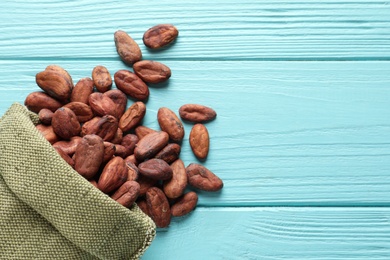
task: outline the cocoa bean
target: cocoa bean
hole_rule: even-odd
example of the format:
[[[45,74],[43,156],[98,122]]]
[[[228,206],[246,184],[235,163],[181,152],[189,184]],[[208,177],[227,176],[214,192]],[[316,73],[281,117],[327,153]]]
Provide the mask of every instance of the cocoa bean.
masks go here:
[[[167,145],[169,137],[167,133],[163,131],[161,131],[157,132],[151,133],[145,136],[140,140],[138,142],[134,151],[134,154],[137,160],[141,162],[147,159],[151,158],[158,153],[161,149]]]
[[[181,159],[177,159],[176,161],[171,164],[172,173],[172,178],[168,180],[163,183],[163,190],[167,197],[173,199],[180,197],[183,193],[187,185],[187,176],[185,167],[183,162]]]
[[[59,141],[59,136],[55,133],[53,128],[51,125],[49,126],[41,124],[37,124],[39,125],[36,125],[36,128],[50,144],[53,144]]]
[[[112,85],[112,80],[111,75],[106,67],[100,65],[95,67],[94,68],[92,72],[92,79],[96,90],[102,93],[106,92],[111,89]]]
[[[118,189],[111,197],[113,199],[123,206],[128,207],[132,206],[138,197],[140,189],[140,185],[135,181],[127,181],[121,185]]]
[[[143,41],[145,45],[149,48],[153,49],[157,49],[168,45],[171,43],[176,39],[178,35],[178,31],[176,27],[170,24],[160,24],[148,29],[144,34],[143,37]]]
[[[87,77],[86,77],[79,80],[74,87],[72,91],[70,101],[73,102],[80,102],[84,103],[88,105],[89,103],[89,97],[93,92],[93,82],[91,78]]]
[[[127,95],[134,99],[143,101],[147,99],[149,95],[149,89],[147,85],[135,74],[127,70],[118,70],[114,75],[114,80],[117,88]]]
[[[221,179],[208,169],[200,164],[192,163],[186,167],[186,171],[188,180],[188,183],[192,186],[201,190],[208,191],[217,191],[223,188],[223,183]]]
[[[155,158],[164,160],[165,161],[169,164],[173,162],[178,159],[181,151],[181,147],[179,144],[173,143],[169,143],[171,144],[167,144],[161,151],[156,154]]]
[[[53,145],[54,148],[59,148],[64,151],[64,152],[70,156],[72,156],[75,152],[78,145],[81,141],[83,139],[79,136],[75,136],[68,140],[64,140],[56,142]]]
[[[183,216],[189,213],[195,208],[198,201],[198,197],[196,193],[192,191],[185,194],[174,203],[171,207],[171,212],[172,216],[176,217]]]
[[[109,193],[115,190],[121,186],[122,184],[126,182],[127,178],[128,171],[127,168],[125,161],[120,157],[114,157],[106,164],[99,178],[98,183],[98,187],[101,191],[105,193]]]
[[[163,191],[156,187],[153,187],[149,188],[146,194],[146,200],[148,208],[148,211],[153,221],[155,222],[156,226],[161,228],[166,227],[170,224],[171,218],[171,212],[168,200],[163,192]]]
[[[130,155],[134,153],[134,150],[139,140],[137,136],[133,134],[126,134],[122,139],[121,143],[120,144],[124,146],[128,149]]]
[[[202,123],[210,121],[216,118],[216,111],[211,108],[203,105],[197,104],[184,104],[186,105],[182,105],[179,109],[179,114],[182,119],[190,122],[197,123]]]
[[[37,85],[49,95],[54,98],[60,101],[65,101],[69,100],[72,92],[72,87],[71,83],[67,80],[65,76],[53,70],[46,70],[36,74],[36,81]]]
[[[39,113],[40,110],[44,109],[48,109],[53,112],[54,112],[63,105],[57,100],[53,98],[47,94],[46,93],[37,91],[38,92],[33,92],[29,94],[26,98],[24,103],[27,108],[31,111],[35,113]]]
[[[77,120],[81,123],[83,123],[93,118],[94,116],[93,112],[90,106],[84,103],[80,102],[70,102],[63,106],[70,109],[76,114]]]
[[[172,170],[170,166],[164,161],[160,159],[151,159],[146,161],[139,164],[138,167],[139,173],[149,178],[159,180],[167,180],[171,178],[172,178]]]
[[[209,150],[209,136],[207,128],[202,124],[195,124],[192,128],[192,129],[190,133],[189,140],[190,146],[194,154],[197,158],[202,160],[206,158],[208,154]]]
[[[154,130],[145,126],[141,125],[140,125],[135,128],[135,133],[139,139],[141,139],[146,135],[150,133],[156,132],[156,130]]]
[[[167,80],[171,77],[171,72],[170,68],[163,64],[159,62],[148,60],[137,61],[133,66],[133,69],[136,75],[141,78],[144,82],[150,83],[154,83],[154,84],[163,82]]]
[[[52,124],[51,124],[55,133],[60,137],[66,140],[68,140],[72,137],[80,134],[81,126],[79,122],[75,113],[70,109],[65,107],[61,107],[54,112],[52,119]]]
[[[158,110],[158,112],[157,117],[159,125],[160,125],[161,129],[167,133],[172,141],[177,142],[181,142],[184,136],[184,128],[182,123],[180,120],[173,111],[168,108],[164,107],[163,107]]]
[[[142,59],[142,54],[140,49],[137,43],[125,32],[121,30],[119,30],[115,32],[114,37],[115,44],[117,52],[124,63],[131,66],[132,65],[136,62]]]
[[[91,179],[95,176],[99,169],[103,161],[104,149],[104,143],[102,138],[96,135],[85,135],[77,147],[74,155],[75,169],[78,173],[87,179]]]
[[[146,107],[144,103],[142,102],[134,102],[136,103],[132,104],[122,116],[119,121],[119,128],[124,132],[126,132],[130,130],[140,123],[144,117],[146,112]]]
[[[101,137],[105,141],[109,141],[113,139],[117,131],[118,127],[118,120],[114,117],[110,115],[106,115],[102,117],[96,117],[84,123],[81,130],[81,135],[84,136],[90,134],[95,134]]]
[[[49,109],[44,108],[40,110],[38,114],[39,118],[39,120],[42,124],[49,125],[51,124],[52,118],[54,113]]]

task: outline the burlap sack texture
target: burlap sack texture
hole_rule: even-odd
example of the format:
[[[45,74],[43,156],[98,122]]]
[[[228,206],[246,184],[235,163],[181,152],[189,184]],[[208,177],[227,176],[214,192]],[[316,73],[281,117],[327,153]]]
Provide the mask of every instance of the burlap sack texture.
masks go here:
[[[0,259],[138,259],[152,242],[156,233],[156,227],[152,220],[135,205],[130,209],[125,208],[95,188],[86,180],[78,174],[66,163],[62,159],[34,126],[38,121],[37,115],[27,110],[25,106],[15,103],[8,110],[0,120]]]

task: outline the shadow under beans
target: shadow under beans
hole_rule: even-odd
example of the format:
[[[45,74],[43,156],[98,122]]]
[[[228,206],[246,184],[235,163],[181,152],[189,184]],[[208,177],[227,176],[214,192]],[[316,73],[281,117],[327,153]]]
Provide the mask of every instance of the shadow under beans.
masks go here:
[[[169,84],[169,80],[167,80],[167,81],[155,84],[151,83],[148,83],[148,87],[152,88],[161,89],[166,88],[168,87],[170,83]]]

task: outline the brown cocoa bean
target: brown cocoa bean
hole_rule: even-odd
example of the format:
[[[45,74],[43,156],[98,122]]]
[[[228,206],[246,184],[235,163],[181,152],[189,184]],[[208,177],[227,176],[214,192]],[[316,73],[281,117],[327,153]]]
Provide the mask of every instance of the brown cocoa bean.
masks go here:
[[[138,196],[142,196],[146,195],[147,190],[157,184],[157,180],[152,179],[144,176],[143,175],[139,175],[137,181],[140,185],[140,195]]]
[[[79,80],[74,87],[72,91],[70,101],[73,102],[80,102],[84,103],[88,105],[89,103],[89,97],[93,92],[93,82],[91,78],[87,77]]]
[[[127,161],[127,157],[125,160],[127,168],[128,168],[128,174],[127,181],[136,181],[138,179],[139,173],[137,166],[131,162]]]
[[[118,70],[114,75],[114,80],[117,88],[127,95],[134,99],[143,101],[147,99],[149,95],[149,89],[147,85],[135,74],[127,70]]]
[[[136,62],[142,59],[142,55],[141,50],[138,44],[125,32],[121,30],[119,30],[115,32],[114,37],[115,44],[117,52],[124,63],[131,66],[132,65]]]
[[[202,124],[195,124],[192,128],[190,133],[189,140],[190,146],[194,154],[197,158],[202,160],[206,158],[208,154],[209,150],[209,136],[207,128]]]
[[[73,90],[73,88],[74,86],[72,78],[70,74],[66,70],[61,67],[57,65],[50,65],[46,67],[45,70],[50,70],[60,74],[67,80]]]
[[[112,80],[111,75],[106,67],[100,65],[95,67],[94,68],[92,72],[92,79],[96,90],[102,93],[106,92],[111,89],[112,85]]]
[[[176,161],[171,164],[172,173],[172,178],[168,180],[163,183],[163,190],[167,197],[173,199],[180,197],[183,193],[187,185],[187,176],[185,167],[183,162],[181,159],[177,159]]]
[[[126,109],[127,105],[127,97],[125,93],[118,89],[113,89],[104,93],[104,95],[110,98],[114,103],[114,111],[113,116],[115,116],[119,120],[120,118],[124,113]]]
[[[169,143],[171,144],[167,144],[161,151],[156,154],[155,158],[164,160],[165,161],[169,164],[170,164],[179,158],[179,156],[181,151],[181,147],[179,144],[173,143]]]
[[[107,194],[115,190],[121,186],[122,184],[126,182],[127,178],[128,171],[127,168],[125,161],[120,157],[114,157],[106,164],[99,178],[98,183],[98,188],[103,192]]]
[[[99,116],[110,115],[117,117],[115,104],[112,99],[111,99],[106,95],[102,93],[94,92],[96,93],[92,93],[89,97],[89,104],[95,115]]]
[[[216,111],[211,108],[203,105],[197,104],[184,104],[186,105],[182,105],[179,109],[179,114],[182,119],[190,122],[197,123],[202,123],[210,121],[216,118]]]
[[[116,131],[115,135],[111,141],[112,143],[117,144],[121,144],[123,137],[123,132],[118,126],[117,133]]]
[[[144,117],[146,112],[146,107],[144,103],[139,101],[132,104],[122,116],[119,121],[119,128],[124,132],[126,132],[130,130],[140,123]]]
[[[44,108],[40,110],[38,114],[39,118],[39,120],[42,124],[49,125],[51,124],[51,121],[54,113],[49,109]]]
[[[140,189],[140,185],[135,181],[127,181],[121,185],[118,189],[111,197],[113,199],[123,206],[128,207],[132,206],[138,197]]]
[[[114,117],[110,115],[106,115],[102,117],[96,117],[84,123],[81,130],[81,135],[84,136],[90,134],[95,134],[101,137],[105,141],[111,141],[114,137],[117,131],[118,127],[118,120]]]
[[[198,197],[196,193],[192,191],[187,193],[177,200],[171,207],[171,212],[172,216],[177,217],[183,216],[191,212],[196,206],[198,201]]]
[[[60,148],[58,147],[54,147],[54,148],[57,152],[65,161],[67,163],[73,168],[74,168],[74,160],[66,153]]]
[[[160,125],[161,129],[167,133],[168,133],[170,139],[175,142],[181,142],[184,136],[184,128],[182,123],[180,120],[173,111],[168,108],[164,107],[161,107],[158,111],[157,117],[159,125]]]
[[[65,76],[53,70],[46,70],[36,74],[36,81],[37,85],[49,95],[54,98],[61,101],[65,101],[69,100],[72,92],[72,87],[71,83],[67,80]]]
[[[126,134],[122,139],[121,143],[120,144],[124,146],[128,149],[130,155],[134,153],[134,150],[139,140],[137,136],[133,134]]]
[[[106,142],[105,140],[104,144],[104,148],[103,163],[107,163],[108,161],[112,159],[115,154],[116,148],[115,144],[114,144],[110,142]]]
[[[150,133],[156,132],[156,130],[154,130],[145,126],[140,125],[135,128],[135,133],[139,139],[141,139],[146,135]]]
[[[176,27],[170,24],[160,24],[148,29],[144,34],[143,37],[143,41],[145,45],[149,48],[153,49],[157,49],[168,45],[171,43],[176,39],[178,35],[178,31]]]
[[[68,140],[72,137],[80,134],[81,126],[79,122],[75,113],[70,109],[65,107],[61,107],[54,112],[52,119],[52,126],[55,133],[60,137],[66,140]]]
[[[163,191],[156,187],[153,187],[149,188],[146,194],[146,200],[148,208],[148,211],[153,221],[155,222],[156,226],[161,228],[166,227],[170,224],[171,218],[171,212],[168,200],[163,192]]]
[[[119,156],[120,157],[125,158],[130,155],[129,152],[126,147],[119,144],[115,144],[115,156]]]
[[[171,72],[170,68],[163,64],[162,63],[150,60],[143,60],[137,62],[133,65],[133,69],[136,75],[141,78],[144,82],[150,83],[154,83],[154,84],[163,82],[167,80],[171,77]]]
[[[134,153],[137,160],[141,162],[147,159],[151,158],[167,145],[169,138],[168,134],[166,132],[162,131],[158,131],[158,132],[151,133],[145,136],[141,139],[138,142],[135,149],[134,148]]]
[[[87,179],[91,179],[95,176],[99,169],[103,161],[104,149],[104,143],[101,137],[94,135],[85,135],[82,139],[77,147],[74,155],[75,169],[78,173]]]
[[[47,94],[46,93],[37,91],[38,92],[33,92],[29,94],[26,98],[24,103],[27,108],[31,111],[35,113],[39,113],[39,111],[45,108],[50,110],[50,111],[54,112],[63,105],[58,101]]]
[[[80,102],[70,102],[63,106],[70,109],[75,113],[77,118],[80,123],[83,123],[93,118],[94,116],[93,112],[90,106],[84,103]]]
[[[53,144],[59,141],[59,136],[55,133],[53,128],[51,125],[49,126],[41,124],[37,124],[39,125],[36,125],[36,128],[50,144]]]
[[[64,151],[64,152],[70,156],[72,156],[75,152],[78,145],[80,143],[82,139],[80,136],[73,136],[68,142],[67,140],[59,141],[53,144],[54,149],[55,148],[59,148]]]
[[[186,171],[188,179],[188,183],[192,186],[201,190],[208,191],[217,191],[223,188],[223,183],[221,179],[208,169],[200,164],[192,163],[186,167]]]
[[[138,167],[139,173],[149,178],[159,180],[167,180],[171,178],[172,178],[172,170],[170,166],[164,161],[160,159],[155,159],[155,158],[143,162],[138,165]]]

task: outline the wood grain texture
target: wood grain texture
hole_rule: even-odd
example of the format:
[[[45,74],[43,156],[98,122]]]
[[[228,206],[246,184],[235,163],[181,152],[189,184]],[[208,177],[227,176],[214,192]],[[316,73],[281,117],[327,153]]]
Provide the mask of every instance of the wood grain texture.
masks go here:
[[[217,119],[206,124],[211,137],[210,155],[203,164],[222,178],[225,184],[223,191],[216,193],[201,193],[199,204],[205,206],[302,206],[315,205],[330,206],[389,205],[390,175],[390,123],[389,88],[390,84],[390,62],[272,62],[244,61],[231,62],[191,61],[165,61],[172,70],[172,76],[168,83],[152,87],[144,124],[159,130],[156,118],[158,108],[166,106],[177,112],[182,104],[193,102],[212,106],[218,113]],[[1,114],[15,101],[22,102],[27,94],[38,89],[34,80],[35,73],[43,69],[47,63],[40,61],[3,61],[0,65],[3,69],[0,85],[3,102],[0,106]],[[90,74],[97,61],[59,61],[60,65],[69,70],[75,81]],[[193,155],[188,144],[188,138],[192,125],[185,123],[186,132],[181,157],[186,165],[197,160]],[[125,67],[119,61],[101,61],[112,73]]]
[[[1,4],[2,22],[0,29],[0,59],[50,58],[63,59],[94,59],[115,57],[115,50],[112,40],[114,31],[118,29],[126,30],[141,46],[145,57],[151,57],[153,52],[148,51],[142,43],[142,35],[149,28],[159,23],[174,23],[181,32],[174,48],[169,48],[160,54],[164,59],[181,60],[249,60],[343,60],[347,59],[358,60],[390,60],[390,5],[385,1],[341,1],[333,0],[316,2],[308,1],[280,0],[276,1],[254,0],[237,1],[233,0],[222,0],[215,2],[194,0],[179,2],[171,0],[133,1],[110,0],[106,1],[83,0],[79,1],[60,1],[42,0],[38,1],[18,0],[3,0]]]
[[[142,260],[157,259],[225,259],[230,260],[241,259],[256,260],[261,259],[270,260],[281,259],[290,260],[361,259],[377,259],[386,260],[390,258],[390,229],[389,221],[390,213],[388,208],[239,208],[197,208],[191,215],[175,220],[165,232],[158,232],[156,239],[144,256]]]

